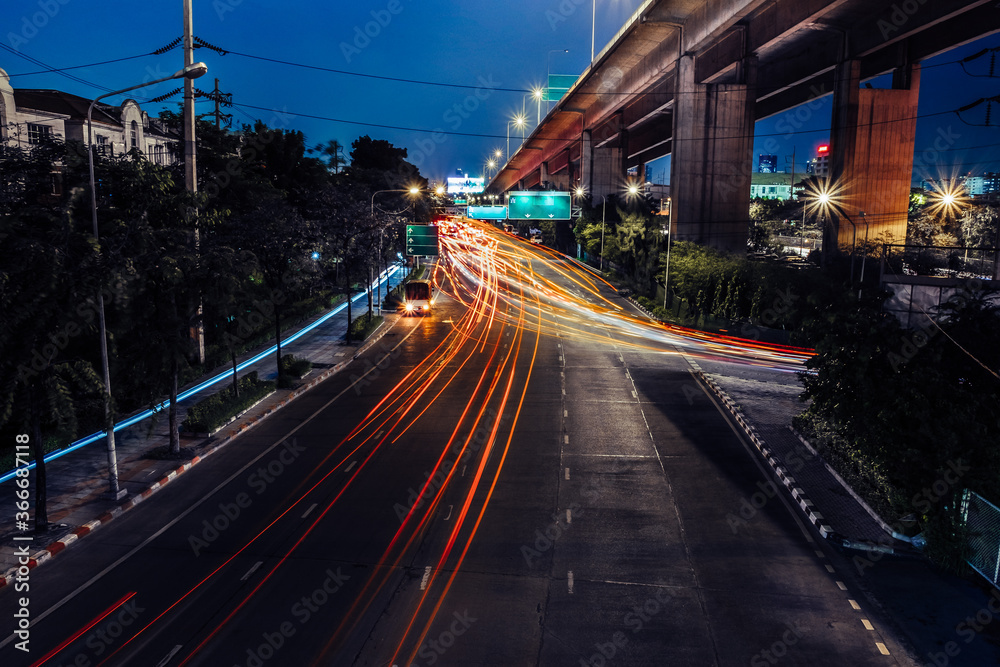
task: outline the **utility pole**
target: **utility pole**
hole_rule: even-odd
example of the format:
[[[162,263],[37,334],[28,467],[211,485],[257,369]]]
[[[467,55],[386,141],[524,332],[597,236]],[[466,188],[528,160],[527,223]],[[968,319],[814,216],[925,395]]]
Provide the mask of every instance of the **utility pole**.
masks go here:
[[[214,111],[202,114],[198,118],[213,116],[216,129],[221,129],[221,125],[224,120],[227,128],[230,126],[232,115],[223,113],[222,114],[221,107],[226,106],[231,106],[231,94],[221,92],[219,88],[219,79],[215,78],[214,90],[210,93],[205,93],[199,90],[195,91],[197,95],[211,99],[214,103]]]
[[[194,194],[197,190],[196,151],[195,134],[196,119],[195,112],[195,93],[193,79],[186,78],[184,84],[184,139],[185,185],[187,192]],[[184,0],[183,7],[184,35],[183,42],[185,66],[193,65],[194,61],[194,46],[192,0]],[[204,328],[201,321],[202,307],[200,300],[197,311],[197,321],[192,329],[192,336],[196,342],[198,363],[203,364],[205,360]],[[195,253],[199,253],[200,241],[196,225],[194,232]],[[197,214],[190,208],[190,216]]]

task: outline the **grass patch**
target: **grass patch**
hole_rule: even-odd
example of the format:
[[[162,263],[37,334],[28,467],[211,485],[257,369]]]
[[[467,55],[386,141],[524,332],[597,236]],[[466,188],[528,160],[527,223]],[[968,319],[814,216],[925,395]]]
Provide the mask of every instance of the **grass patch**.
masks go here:
[[[378,315],[369,315],[366,313],[352,321],[349,328],[351,340],[356,341],[360,341],[365,339],[383,322],[383,317]]]
[[[256,372],[251,372],[238,380],[239,392],[237,396],[231,386],[197,403],[188,410],[186,418],[181,427],[185,432],[209,433],[226,424],[233,418],[275,390],[275,382],[259,380]]]
[[[312,369],[312,362],[306,359],[297,358],[290,354],[282,355],[281,362],[282,370],[279,388],[289,388],[293,386],[295,381],[306,375]]]

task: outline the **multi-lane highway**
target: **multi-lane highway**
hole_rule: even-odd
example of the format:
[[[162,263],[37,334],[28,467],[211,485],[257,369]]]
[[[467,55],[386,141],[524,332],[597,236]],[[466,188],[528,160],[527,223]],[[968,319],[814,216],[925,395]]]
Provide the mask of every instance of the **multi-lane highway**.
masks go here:
[[[766,472],[692,372],[692,363],[737,366],[757,379],[788,381],[805,357],[798,351],[664,328],[647,322],[597,276],[566,258],[469,221],[442,237],[442,257],[432,274],[440,292],[431,316],[399,319],[388,336],[351,370],[333,377],[147,501],[31,575],[32,651],[29,658],[13,650],[14,636],[3,638],[3,664],[177,666],[182,665],[637,665],[910,664],[888,631],[775,488]],[[0,612],[8,619],[16,607],[13,590],[2,590]]]

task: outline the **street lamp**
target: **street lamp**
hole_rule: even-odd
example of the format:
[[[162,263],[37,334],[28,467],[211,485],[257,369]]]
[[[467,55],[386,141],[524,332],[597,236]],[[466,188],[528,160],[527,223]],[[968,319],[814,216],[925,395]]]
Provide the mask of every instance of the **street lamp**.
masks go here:
[[[111,405],[111,389],[103,290],[98,290],[99,324],[102,368],[104,384],[104,396],[105,426],[107,433],[107,449],[109,485],[108,495],[116,500],[121,499],[128,492],[119,486],[113,416]],[[88,138],[89,180],[94,241],[99,243],[99,232],[97,212],[96,187],[92,130],[92,112],[97,102],[105,98],[178,78],[195,79],[205,74],[208,68],[203,61],[186,66],[172,75],[105,94],[96,98],[90,103],[87,114]]]
[[[540,122],[540,103],[544,95],[544,88],[537,87],[532,90],[531,96],[536,100],[536,127]]]
[[[509,130],[512,123],[522,128],[522,144],[523,142],[523,128],[526,122],[526,117],[522,114],[516,116],[507,123],[507,157],[508,163],[510,158],[510,149],[509,145],[510,135]]]

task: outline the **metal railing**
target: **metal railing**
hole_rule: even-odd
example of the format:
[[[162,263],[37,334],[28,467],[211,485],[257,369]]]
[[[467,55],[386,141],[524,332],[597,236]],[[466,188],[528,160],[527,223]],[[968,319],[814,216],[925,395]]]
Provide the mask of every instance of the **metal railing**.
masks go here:
[[[962,500],[962,515],[967,530],[969,551],[968,564],[980,574],[994,585],[1000,584],[1000,508],[973,491],[965,489]]]
[[[882,254],[883,275],[929,276],[933,277],[994,279],[998,274],[1000,258],[1000,250],[993,247],[928,246],[894,244],[884,244]]]

